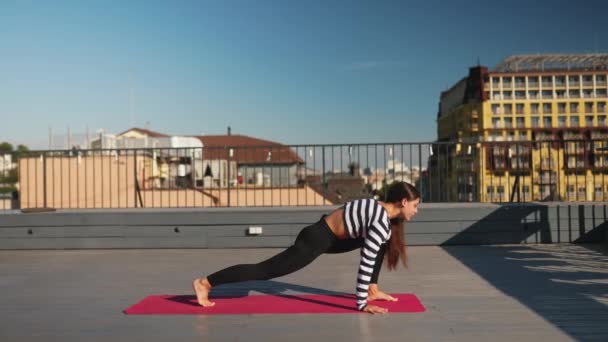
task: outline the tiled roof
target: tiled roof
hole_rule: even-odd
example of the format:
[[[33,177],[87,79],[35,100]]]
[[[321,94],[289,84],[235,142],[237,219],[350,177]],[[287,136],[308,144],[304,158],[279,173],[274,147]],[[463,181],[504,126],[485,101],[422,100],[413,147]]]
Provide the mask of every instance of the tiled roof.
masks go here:
[[[150,137],[160,138],[163,137],[169,137],[169,135],[149,130],[136,127],[133,127],[123,132],[118,134],[117,136],[120,136],[128,132],[132,131],[136,131],[142,134],[144,134]]]
[[[229,159],[229,151],[232,147],[233,151],[232,161],[233,160],[240,164],[304,164],[304,161],[290,147],[274,142],[250,137],[242,135],[208,135],[204,136],[197,136],[203,143],[204,159]]]

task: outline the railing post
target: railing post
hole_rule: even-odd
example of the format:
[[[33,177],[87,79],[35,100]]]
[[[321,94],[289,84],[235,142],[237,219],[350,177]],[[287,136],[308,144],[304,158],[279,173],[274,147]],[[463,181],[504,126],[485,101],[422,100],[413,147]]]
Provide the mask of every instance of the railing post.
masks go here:
[[[46,154],[42,152],[43,168],[43,208],[47,208],[47,175],[46,158]]]
[[[230,187],[231,175],[230,171],[231,167],[231,161],[232,157],[231,152],[231,150],[228,146],[227,170],[227,207],[231,207],[231,189]]]

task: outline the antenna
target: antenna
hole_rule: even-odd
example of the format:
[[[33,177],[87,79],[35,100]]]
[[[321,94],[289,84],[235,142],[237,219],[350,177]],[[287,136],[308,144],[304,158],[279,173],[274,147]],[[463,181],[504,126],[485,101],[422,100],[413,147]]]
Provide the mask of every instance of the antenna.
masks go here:
[[[135,126],[134,119],[134,89],[133,80],[134,78],[133,71],[129,71],[129,108],[130,122],[130,126],[133,127]]]

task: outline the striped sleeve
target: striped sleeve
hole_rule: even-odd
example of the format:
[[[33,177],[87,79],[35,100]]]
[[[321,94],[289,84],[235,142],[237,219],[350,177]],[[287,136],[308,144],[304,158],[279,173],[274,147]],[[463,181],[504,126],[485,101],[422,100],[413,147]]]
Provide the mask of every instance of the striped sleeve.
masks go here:
[[[377,203],[375,205],[381,208],[374,208],[371,224],[368,227],[365,236],[363,246],[361,250],[361,258],[358,271],[356,292],[357,302],[357,306],[359,310],[363,310],[367,305],[368,290],[375,263],[380,261],[376,261],[381,245],[387,241],[390,236],[390,227],[386,211]]]

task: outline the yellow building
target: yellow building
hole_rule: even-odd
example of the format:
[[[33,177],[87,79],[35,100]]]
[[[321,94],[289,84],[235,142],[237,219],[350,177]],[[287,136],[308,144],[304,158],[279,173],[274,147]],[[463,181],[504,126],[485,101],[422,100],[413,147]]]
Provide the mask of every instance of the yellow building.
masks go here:
[[[432,201],[470,201],[493,202],[553,200],[576,201],[606,200],[608,188],[608,147],[607,103],[608,97],[608,54],[584,54],[580,55],[537,55],[508,57],[491,70],[483,66],[470,67],[469,75],[441,94],[438,116],[438,142],[432,146],[429,160],[430,182],[430,196]]]

